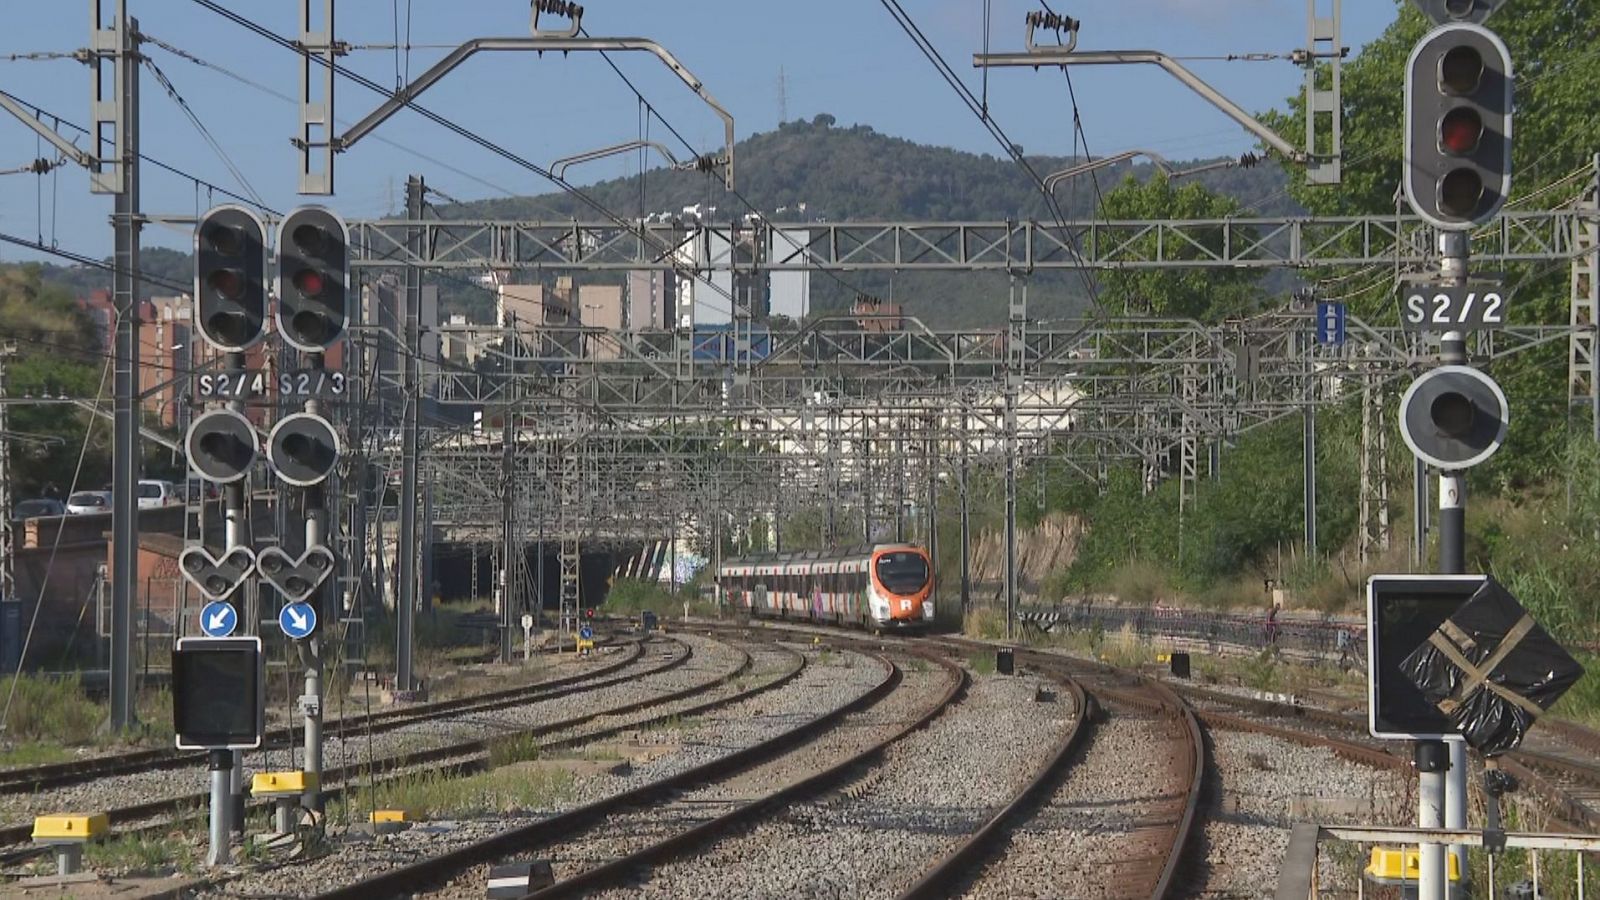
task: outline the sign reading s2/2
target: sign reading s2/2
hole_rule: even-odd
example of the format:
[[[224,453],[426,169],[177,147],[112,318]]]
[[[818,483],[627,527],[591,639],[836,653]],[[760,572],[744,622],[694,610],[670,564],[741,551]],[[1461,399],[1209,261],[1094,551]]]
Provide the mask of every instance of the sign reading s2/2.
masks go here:
[[[1501,291],[1495,288],[1474,286],[1454,287],[1419,285],[1406,290],[1402,295],[1400,314],[1403,327],[1409,331],[1451,331],[1497,329],[1505,327],[1507,316],[1507,304]]]

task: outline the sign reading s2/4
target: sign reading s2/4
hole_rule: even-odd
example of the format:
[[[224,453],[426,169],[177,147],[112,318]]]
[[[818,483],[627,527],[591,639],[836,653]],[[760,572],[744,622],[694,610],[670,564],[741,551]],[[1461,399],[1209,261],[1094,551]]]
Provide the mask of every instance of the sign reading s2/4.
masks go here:
[[[267,374],[261,371],[236,370],[211,373],[203,373],[195,376],[196,391],[199,398],[241,400],[264,396],[270,383]]]
[[[1497,329],[1505,327],[1508,314],[1508,306],[1502,292],[1493,286],[1479,286],[1451,287],[1431,285],[1416,285],[1403,292],[1400,310],[1401,325],[1408,331],[1451,331]]]

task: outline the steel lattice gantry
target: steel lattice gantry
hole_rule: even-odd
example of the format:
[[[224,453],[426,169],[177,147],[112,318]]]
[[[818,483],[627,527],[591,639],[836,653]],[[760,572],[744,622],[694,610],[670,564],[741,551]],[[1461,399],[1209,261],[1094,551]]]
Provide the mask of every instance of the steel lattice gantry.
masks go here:
[[[996,332],[909,330],[889,334],[823,322],[797,333],[775,335],[770,356],[747,364],[748,379],[734,388],[727,363],[675,358],[671,333],[635,335],[570,326],[534,329],[450,328],[453,342],[476,342],[485,361],[473,370],[442,363],[423,386],[441,405],[519,411],[514,429],[440,424],[428,427],[424,454],[437,481],[438,521],[447,529],[500,520],[505,440],[516,443],[517,525],[530,538],[537,532],[605,543],[661,535],[673,521],[716,504],[752,515],[772,510],[777,496],[853,497],[871,528],[874,503],[905,492],[904,482],[951,470],[958,455],[980,465],[1004,460],[1007,436],[1014,433],[1021,456],[1068,455],[1090,475],[1089,460],[1138,459],[1154,477],[1179,476],[1187,497],[1198,471],[1197,448],[1356,391],[1375,391],[1426,364],[1431,352],[1411,335],[1350,320],[1351,341],[1343,348],[1322,348],[1304,340],[1311,327],[1309,310],[1290,310],[1209,326],[1182,320],[1111,319],[1058,330],[1029,329],[1019,355]],[[1569,327],[1515,328],[1481,336],[1474,354],[1485,361],[1569,337]],[[398,449],[379,442],[375,457],[398,466]],[[1015,387],[1005,382],[1014,358],[1024,374]]]
[[[734,269],[872,271],[1001,271],[1014,273],[1059,270],[1184,267],[1295,268],[1381,264],[1422,265],[1435,259],[1431,228],[1415,216],[1251,217],[1190,220],[1082,220],[1061,224],[1032,221],[988,222],[838,222],[715,224],[700,222],[635,223],[461,219],[351,221],[356,266],[374,269],[417,267],[445,270],[523,270],[612,271],[691,268],[701,272]],[[1567,259],[1579,253],[1577,225],[1595,218],[1592,209],[1507,211],[1473,235],[1474,260],[1496,264]],[[752,240],[777,249],[758,265],[709,251],[712,246],[734,246]],[[414,228],[422,230],[421,250],[412,249],[406,240]]]

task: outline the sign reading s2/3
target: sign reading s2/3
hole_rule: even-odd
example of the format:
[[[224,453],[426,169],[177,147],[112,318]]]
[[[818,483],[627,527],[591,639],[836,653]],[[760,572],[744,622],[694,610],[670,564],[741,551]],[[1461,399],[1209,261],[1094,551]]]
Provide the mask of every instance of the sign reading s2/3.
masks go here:
[[[278,393],[283,396],[302,397],[338,397],[344,395],[346,388],[346,378],[344,372],[313,370],[302,370],[282,373],[278,378]]]
[[[1505,327],[1508,314],[1507,303],[1501,291],[1491,286],[1450,287],[1430,285],[1420,285],[1407,289],[1402,295],[1400,314],[1402,325],[1407,331],[1451,331],[1497,329]]]

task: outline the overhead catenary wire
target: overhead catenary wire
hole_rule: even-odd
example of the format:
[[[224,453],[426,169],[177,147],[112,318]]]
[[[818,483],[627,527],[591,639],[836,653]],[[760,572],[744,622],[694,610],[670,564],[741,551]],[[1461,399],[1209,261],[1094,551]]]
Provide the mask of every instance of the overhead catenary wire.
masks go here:
[[[551,171],[502,145],[416,102],[413,98],[403,97],[403,103],[406,108],[503,159],[516,165],[552,183],[614,224],[637,235],[664,259],[672,259],[673,249],[650,236],[648,232],[607,207],[592,196]],[[191,0],[196,4],[284,48],[330,69],[334,73],[382,96],[395,99],[395,93],[363,75],[337,63],[331,63],[307,51],[298,43],[212,0]],[[733,303],[732,294],[713,282],[700,281],[712,290]]]
[[[255,205],[253,200],[208,181],[151,156],[141,151],[139,155],[140,160],[217,193],[246,204]],[[84,135],[89,135],[88,129],[6,91],[0,90],[1,94],[18,103],[30,108],[38,115],[47,116],[58,124]],[[258,207],[271,214],[278,215],[276,210],[264,206]]]
[[[21,673],[44,605],[43,601],[65,529],[57,527],[37,594],[40,601],[36,602],[18,655],[16,669],[12,674],[4,708],[0,713],[0,734],[6,731],[17,690],[21,681]],[[80,449],[67,495],[77,492],[85,461],[94,431],[94,424],[99,415],[91,415],[85,427],[84,439]],[[99,386],[96,392],[95,409],[97,413],[101,403],[98,395],[104,394],[105,384],[112,370],[112,362],[109,358],[102,368]],[[0,510],[0,514],[11,515],[11,510]]]
[[[941,77],[1002,148],[1032,180],[1041,192],[1047,209],[1066,235],[1074,253],[1082,257],[1079,234],[1070,228],[1057,202],[1042,178],[988,111],[980,100],[955,73],[953,69],[904,9],[898,0],[880,0],[881,4],[933,66]],[[1098,313],[1104,313],[1097,286],[1092,278],[1080,267],[1078,273],[1083,282],[1091,304]]]
[[[255,206],[265,208],[266,203],[255,189],[243,172],[196,114],[165,73],[149,56],[143,56],[141,60],[163,88],[168,95],[179,107],[196,130],[250,197]]]

